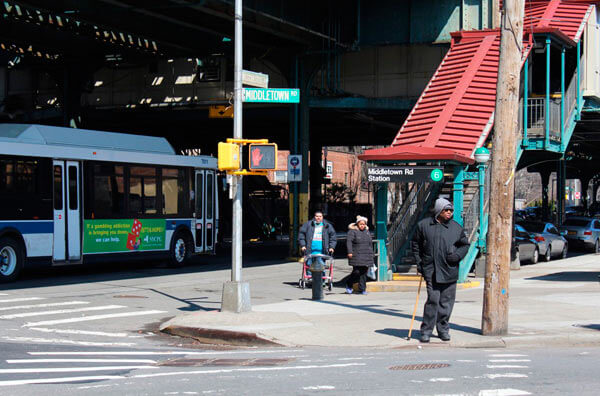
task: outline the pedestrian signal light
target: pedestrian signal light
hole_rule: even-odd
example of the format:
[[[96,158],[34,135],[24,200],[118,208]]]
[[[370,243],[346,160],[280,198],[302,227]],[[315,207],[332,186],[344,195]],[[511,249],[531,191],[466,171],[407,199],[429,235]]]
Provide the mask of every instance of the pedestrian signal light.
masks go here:
[[[249,170],[275,170],[277,167],[277,144],[273,143],[266,144],[249,144]]]
[[[240,146],[234,143],[230,143],[218,142],[218,170],[239,170],[241,166],[240,161]]]

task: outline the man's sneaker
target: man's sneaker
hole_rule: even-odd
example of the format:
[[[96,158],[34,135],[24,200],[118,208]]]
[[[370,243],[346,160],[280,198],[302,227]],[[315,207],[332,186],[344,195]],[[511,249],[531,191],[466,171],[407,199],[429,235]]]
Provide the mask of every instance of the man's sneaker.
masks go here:
[[[353,293],[353,289],[349,288],[346,288],[346,294],[351,294]]]
[[[430,335],[428,334],[422,334],[420,338],[420,342],[425,343],[429,343],[430,341]]]
[[[362,291],[361,293],[362,295],[366,295],[369,293],[366,291]]]

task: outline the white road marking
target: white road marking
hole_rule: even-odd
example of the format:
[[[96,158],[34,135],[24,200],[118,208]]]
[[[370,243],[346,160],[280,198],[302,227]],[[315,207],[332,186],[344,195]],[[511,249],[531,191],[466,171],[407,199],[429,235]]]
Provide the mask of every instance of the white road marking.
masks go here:
[[[3,315],[0,316],[0,319],[9,319],[38,316],[66,314],[83,312],[92,311],[96,311],[113,309],[126,308],[125,306],[117,305],[108,305],[104,306],[101,306],[69,309],[45,311],[31,312]]]
[[[31,322],[27,323],[22,327],[32,327],[53,325],[60,324],[88,321],[108,319],[120,317],[126,317],[148,315],[162,313],[166,313],[166,311],[152,310],[148,311],[142,311],[126,312],[113,314],[97,315],[56,320],[52,320],[39,322]]]
[[[39,308],[52,307],[61,306],[76,305],[89,304],[89,302],[81,301],[68,301],[70,302],[50,303],[43,304],[27,305],[16,306],[4,307],[0,307],[0,311],[14,310],[19,309],[26,309]]]
[[[489,362],[496,363],[503,363],[522,362],[531,362],[531,360],[529,359],[490,359]]]
[[[135,346],[137,343],[129,343],[117,342],[113,343],[109,342],[77,341],[66,339],[51,339],[28,337],[16,337],[4,336],[1,338],[8,341],[21,342],[41,343],[62,344],[74,345],[87,346],[109,346],[128,347]]]
[[[62,367],[38,368],[16,369],[0,369],[0,374],[13,374],[36,373],[48,373],[71,372],[82,372],[101,371],[124,370],[149,369],[157,369],[160,367],[154,366],[147,366],[109,366],[87,367]]]
[[[81,386],[76,389],[88,389],[99,388],[110,387],[114,385],[108,384],[104,384],[106,385],[101,385],[85,386]]]
[[[514,396],[527,395],[531,395],[531,393],[523,390],[513,389],[508,388],[504,389],[498,389],[486,390],[482,390],[479,392],[479,396]]]
[[[454,381],[454,379],[452,378],[432,378],[428,380],[430,381],[428,382],[447,382]]]
[[[457,362],[475,362],[475,360],[464,359],[461,359],[457,360]]]
[[[9,294],[4,293],[0,293],[0,295],[5,296]]]
[[[34,297],[29,297],[27,298],[16,298],[10,299],[0,300],[0,303],[7,303],[16,302],[29,301],[42,300],[46,298]]]
[[[528,368],[528,366],[518,365],[511,365],[505,364],[503,365],[487,365],[487,368],[493,369],[506,368]]]
[[[117,379],[122,379],[127,377],[120,376],[110,375],[108,376],[94,376],[72,377],[57,378],[35,379],[13,380],[4,381],[0,381],[0,386],[14,386],[18,385],[39,384],[66,383],[72,382],[95,381]]]
[[[301,388],[304,390],[331,390],[335,389],[335,386],[323,385],[319,386],[309,386]]]
[[[493,354],[489,356],[492,357],[526,357],[529,355],[519,354]]]
[[[36,356],[90,356],[105,355],[109,356],[130,355],[208,355],[240,354],[265,354],[282,353],[299,352],[303,350],[244,350],[240,351],[212,351],[208,352],[186,351],[112,351],[114,352],[106,351],[93,351],[83,352],[79,351],[67,352],[28,352],[29,355]]]
[[[491,379],[504,378],[528,378],[528,375],[517,373],[505,373],[503,374],[485,374],[484,377],[487,378]]]
[[[9,364],[19,364],[42,363],[137,363],[156,364],[156,360],[144,359],[14,359],[5,361]]]
[[[247,372],[274,371],[304,370],[311,369],[340,368],[354,366],[365,366],[365,363],[349,363],[345,364],[315,365],[296,366],[274,367],[254,367],[230,369],[206,370],[161,373],[153,374],[141,374],[132,376],[128,378],[146,378],[170,376],[183,375],[208,374],[220,374],[224,373]]]
[[[28,330],[41,331],[39,332],[52,333],[62,334],[81,335],[104,336],[109,337],[132,338],[139,338],[144,336],[130,336],[126,333],[111,333],[105,332],[89,331],[69,329],[62,329],[42,328],[38,328],[32,327]]]

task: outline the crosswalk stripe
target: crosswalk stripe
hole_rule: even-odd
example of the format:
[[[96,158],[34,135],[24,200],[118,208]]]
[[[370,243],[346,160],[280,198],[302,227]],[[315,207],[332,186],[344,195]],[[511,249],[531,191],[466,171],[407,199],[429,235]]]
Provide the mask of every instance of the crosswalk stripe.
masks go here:
[[[54,344],[78,345],[81,346],[94,346],[98,347],[102,346],[123,347],[130,347],[136,345],[136,343],[114,342],[103,342],[81,341],[76,341],[68,339],[48,339],[44,338],[24,337],[19,337],[3,336],[2,339],[9,341],[27,343]]]
[[[506,368],[528,368],[528,366],[520,365],[516,365],[502,364],[500,365],[487,365],[487,368],[493,369]]]
[[[89,304],[89,302],[81,301],[68,301],[70,302],[50,303],[42,304],[26,305],[16,306],[4,307],[0,307],[0,311],[14,310],[19,309],[45,308],[46,307],[68,306],[69,305],[78,305]]]
[[[122,376],[110,375],[105,376],[92,376],[70,377],[56,378],[34,379],[14,380],[0,381],[0,386],[13,386],[33,384],[46,384],[59,383],[80,382],[97,381],[104,380],[121,379],[126,378]]]
[[[146,359],[11,359],[5,361],[9,364],[51,363],[137,363],[156,364],[156,360]]]
[[[166,311],[152,310],[147,311],[139,311],[119,313],[113,314],[97,315],[82,317],[78,317],[65,319],[44,321],[38,322],[29,322],[22,326],[26,327],[32,327],[53,325],[60,324],[90,321],[108,319],[122,317],[127,317],[147,315],[154,314],[162,313],[166,313]]]
[[[46,311],[30,312],[13,314],[3,315],[0,316],[0,319],[10,319],[28,317],[42,316],[47,315],[53,315],[74,313],[92,311],[107,310],[111,309],[126,308],[125,306],[117,305],[108,305],[104,306],[100,306],[81,308],[54,310]]]
[[[41,328],[31,327],[30,330],[42,332],[47,333],[66,334],[77,335],[84,335],[101,336],[123,338],[128,338],[129,336],[125,332],[119,333],[114,333],[94,331],[90,331],[69,329],[63,329]]]
[[[523,390],[513,389],[508,388],[504,389],[500,389],[482,390],[479,392],[479,396],[512,396],[531,395],[531,393]]]
[[[5,296],[9,294],[4,293],[0,293],[1,296]]]
[[[503,363],[522,362],[531,362],[531,360],[529,359],[489,359],[489,362],[498,363]]]
[[[30,297],[26,298],[17,298],[0,300],[0,303],[6,303],[17,302],[28,301],[43,300],[46,298],[36,297]]]
[[[521,354],[491,354],[490,357],[526,357],[529,355]]]
[[[238,354],[272,354],[281,353],[300,352],[303,350],[236,350],[234,351],[212,351],[208,352],[186,351],[106,351],[88,351],[86,352],[78,351],[58,352],[52,351],[28,352],[29,355],[34,356],[103,356],[101,355],[115,356],[132,355],[130,356],[149,355],[215,355]]]
[[[160,368],[156,366],[136,365],[131,366],[109,366],[87,367],[61,367],[39,368],[15,369],[0,369],[0,374],[14,374],[37,373],[51,373],[74,372],[82,372],[124,370],[149,369],[156,369]]]

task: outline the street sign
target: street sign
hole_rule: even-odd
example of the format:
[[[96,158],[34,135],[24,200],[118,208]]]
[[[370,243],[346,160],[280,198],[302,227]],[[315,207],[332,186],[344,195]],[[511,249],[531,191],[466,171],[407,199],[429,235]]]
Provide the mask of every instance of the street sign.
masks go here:
[[[233,118],[233,106],[229,105],[231,106],[215,105],[217,106],[210,106],[209,109],[209,118]]]
[[[242,70],[242,84],[260,88],[268,88],[269,76],[266,74],[244,70]]]
[[[300,89],[277,89],[269,88],[271,89],[253,88],[243,88],[242,95],[242,101],[246,103],[300,103]]]
[[[443,169],[431,166],[390,166],[388,167],[369,167],[367,170],[367,181],[370,182],[380,183],[387,182],[441,182],[443,179]]]
[[[288,155],[288,173],[287,182],[298,182],[302,181],[302,155]]]
[[[331,161],[326,161],[325,174],[324,178],[327,179],[331,180],[333,177],[333,162]]]

